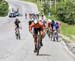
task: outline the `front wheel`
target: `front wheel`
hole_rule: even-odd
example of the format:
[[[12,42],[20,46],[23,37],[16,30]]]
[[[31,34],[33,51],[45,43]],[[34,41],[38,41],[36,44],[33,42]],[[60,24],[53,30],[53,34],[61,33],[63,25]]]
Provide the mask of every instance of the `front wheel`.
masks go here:
[[[20,31],[18,29],[15,33],[16,37],[16,39],[19,39],[19,41],[21,37],[20,36]]]
[[[41,47],[40,40],[41,42],[41,36],[38,36],[37,43],[37,55],[39,55],[39,51]]]

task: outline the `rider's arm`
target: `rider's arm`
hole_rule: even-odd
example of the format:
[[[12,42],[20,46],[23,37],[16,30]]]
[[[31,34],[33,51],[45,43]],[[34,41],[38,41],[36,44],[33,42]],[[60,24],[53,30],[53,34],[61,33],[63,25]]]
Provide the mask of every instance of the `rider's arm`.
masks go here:
[[[29,24],[29,31],[32,32],[32,27],[34,26],[33,22],[30,26]]]
[[[40,22],[39,24],[45,33],[45,31],[46,28],[43,23]]]

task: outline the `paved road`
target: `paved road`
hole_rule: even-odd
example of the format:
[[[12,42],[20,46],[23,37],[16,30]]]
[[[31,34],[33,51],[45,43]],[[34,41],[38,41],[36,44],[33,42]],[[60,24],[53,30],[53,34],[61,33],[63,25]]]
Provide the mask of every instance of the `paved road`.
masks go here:
[[[14,19],[9,19],[9,18],[5,20],[9,21],[5,24],[1,26],[0,27],[0,61],[75,61],[73,57],[69,54],[68,53],[65,49],[65,45],[64,47],[63,44],[60,42],[56,42],[50,41],[50,40],[46,34],[46,36],[43,40],[43,42],[44,46],[42,47],[40,51],[40,55],[39,56],[35,56],[37,55],[33,52],[34,48],[32,35],[29,33],[28,28],[28,20],[25,19],[24,16],[22,17],[20,17],[20,19],[22,23],[21,38],[21,40],[16,40],[14,32],[14,28],[15,28],[13,21],[14,23]],[[28,12],[28,13],[32,11],[34,12],[35,9],[37,11],[35,6],[34,6],[31,4],[25,3],[25,4],[21,2],[20,4],[20,2],[16,3],[18,1],[14,2],[11,3],[17,5],[17,7],[20,6],[19,8],[25,9],[21,12],[25,13],[23,12]],[[2,24],[1,21],[0,23]],[[27,11],[24,11],[25,10]]]

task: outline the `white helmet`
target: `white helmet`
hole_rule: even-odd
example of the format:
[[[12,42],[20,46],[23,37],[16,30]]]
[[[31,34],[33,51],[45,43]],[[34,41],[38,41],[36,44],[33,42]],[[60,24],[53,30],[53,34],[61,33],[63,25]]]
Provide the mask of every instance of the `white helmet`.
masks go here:
[[[34,18],[30,19],[33,21],[34,21]]]
[[[35,19],[34,22],[34,24],[37,24],[38,22],[39,21]]]
[[[48,19],[48,22],[52,22],[52,20],[50,19]]]

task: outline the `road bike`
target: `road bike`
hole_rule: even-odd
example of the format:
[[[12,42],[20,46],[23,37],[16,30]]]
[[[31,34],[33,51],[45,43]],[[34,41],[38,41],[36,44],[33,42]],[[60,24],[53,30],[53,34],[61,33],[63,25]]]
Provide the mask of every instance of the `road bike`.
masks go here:
[[[51,30],[47,28],[46,31],[47,34],[50,39],[52,40],[52,31]]]
[[[45,29],[48,31],[46,31],[49,38],[51,37],[51,31],[49,29]]]
[[[40,32],[38,32],[37,39],[37,43],[36,45],[37,49],[37,55],[39,55],[39,51],[41,47],[41,44],[40,44],[42,40]]]
[[[56,41],[58,42],[58,37],[59,39],[58,32],[57,31],[53,31],[52,33],[52,37],[53,39],[51,40]]]
[[[19,40],[21,39],[20,35],[20,31],[19,28],[15,28],[15,31],[16,39],[20,39]]]

